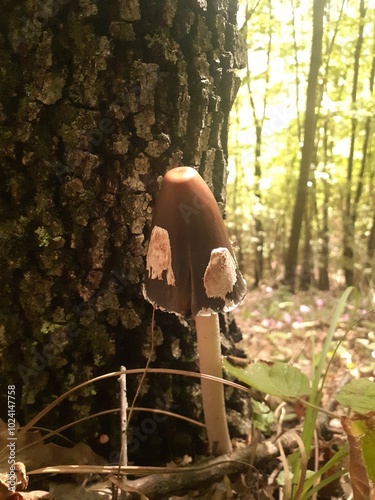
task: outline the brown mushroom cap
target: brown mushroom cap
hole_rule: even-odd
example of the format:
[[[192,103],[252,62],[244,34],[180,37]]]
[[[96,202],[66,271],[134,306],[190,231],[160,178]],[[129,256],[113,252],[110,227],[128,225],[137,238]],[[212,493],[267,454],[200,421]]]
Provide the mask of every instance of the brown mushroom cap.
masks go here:
[[[212,193],[198,172],[190,167],[179,167],[168,171],[163,180],[154,211],[151,235],[146,263],[147,270],[144,291],[145,298],[157,307],[183,315],[207,315],[222,311],[228,311],[236,307],[246,294],[246,283],[239,271],[235,256],[217,203]]]

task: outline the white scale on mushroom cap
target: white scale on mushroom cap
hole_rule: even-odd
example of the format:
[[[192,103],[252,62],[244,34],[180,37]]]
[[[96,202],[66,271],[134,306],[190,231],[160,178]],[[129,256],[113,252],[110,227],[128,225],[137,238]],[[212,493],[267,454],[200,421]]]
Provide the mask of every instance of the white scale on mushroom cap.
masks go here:
[[[147,255],[146,260],[146,268],[149,273],[149,277],[152,279],[156,279],[163,280],[163,272],[166,271],[167,281],[167,285],[175,286],[175,278],[172,266],[172,255],[170,241],[168,231],[158,226],[155,226],[152,231]]]
[[[219,247],[211,251],[210,261],[209,262],[206,269],[203,280],[206,294],[209,298],[220,298],[225,301],[224,312],[236,307],[233,301],[227,299],[227,294],[233,291],[233,288],[237,280],[236,263],[228,249],[225,247]],[[202,310],[197,314],[201,315],[208,314],[212,314],[212,312]]]

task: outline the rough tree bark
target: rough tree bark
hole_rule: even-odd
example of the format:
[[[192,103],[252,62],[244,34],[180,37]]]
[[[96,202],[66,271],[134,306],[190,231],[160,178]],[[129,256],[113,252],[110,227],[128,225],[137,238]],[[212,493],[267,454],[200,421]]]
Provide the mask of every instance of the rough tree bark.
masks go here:
[[[116,0],[101,3],[94,0],[18,1],[4,0],[0,16],[0,58],[2,69],[0,84],[0,125],[2,174],[0,216],[0,269],[2,285],[0,305],[1,392],[6,395],[6,384],[16,384],[18,421],[25,422],[59,393],[91,377],[123,366],[130,368],[144,365],[149,352],[150,307],[143,301],[141,288],[152,209],[161,176],[171,167],[184,164],[198,167],[223,209],[225,200],[228,116],[238,85],[233,69],[240,67],[240,43],[236,27],[237,0]],[[188,324],[168,314],[156,314],[154,365],[195,369],[194,335]],[[170,421],[157,423],[158,433],[146,429],[131,440],[129,450],[134,456],[145,439],[148,464],[170,454],[194,452],[198,430]],[[169,409],[195,417],[200,416],[199,385],[184,380],[149,376],[145,384],[142,403]],[[117,405],[115,385],[101,384],[80,392],[43,420],[43,425],[52,427]],[[96,419],[76,428],[75,436],[95,439],[96,433],[109,429],[114,420]],[[112,439],[105,449],[110,459],[119,446]],[[135,393],[136,379],[128,381],[129,398]]]

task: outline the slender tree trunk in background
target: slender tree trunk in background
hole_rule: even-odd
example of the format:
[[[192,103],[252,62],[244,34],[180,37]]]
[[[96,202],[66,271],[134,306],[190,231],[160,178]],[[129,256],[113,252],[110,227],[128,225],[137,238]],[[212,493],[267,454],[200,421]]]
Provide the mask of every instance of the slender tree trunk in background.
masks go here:
[[[297,118],[296,116],[297,121],[298,141],[299,145],[301,143],[302,139],[301,113],[300,110],[300,94],[299,89],[300,85],[299,70],[299,64],[298,55],[299,51],[298,47],[296,29],[296,10],[294,0],[291,0],[292,12],[293,13],[292,18],[293,38],[293,42],[295,65],[295,80],[296,94],[295,92],[296,99],[295,106],[296,104]]]
[[[312,244],[314,238],[313,233],[313,222],[317,217],[316,182],[314,174],[309,177],[309,188],[306,201],[304,223],[304,236],[301,267],[299,281],[299,288],[304,291],[307,291],[310,287],[314,279],[314,256]],[[315,146],[312,157],[311,164],[318,165],[317,150]]]
[[[198,167],[223,209],[225,201],[228,117],[239,84],[233,70],[240,65],[236,48],[241,46],[236,29],[236,1],[137,0],[36,2],[4,0],[0,16],[0,59],[4,69],[0,83],[0,122],[2,181],[0,187],[0,270],[3,286],[0,300],[1,364],[1,392],[5,395],[7,383],[17,385],[17,418],[22,424],[63,391],[93,376],[118,369],[123,363],[127,368],[144,367],[149,351],[150,306],[143,300],[141,288],[153,203],[158,191],[159,179],[169,168],[183,164]],[[194,336],[189,328],[172,315],[157,313],[155,364],[195,370]],[[180,379],[149,377],[142,392],[145,405],[164,407],[199,418],[201,411],[190,382]],[[53,427],[117,405],[115,381],[82,391],[45,418],[43,425]],[[194,452],[198,430],[169,420],[167,424],[158,424],[158,432],[147,436],[147,463],[170,454]],[[92,439],[99,428],[117,427],[117,416],[99,421],[95,419],[75,428],[75,436]],[[131,456],[141,452],[141,439],[133,436],[128,448]],[[134,395],[137,379],[128,377],[129,399]],[[116,438],[108,444],[108,453],[119,448]]]
[[[375,214],[374,214],[370,231],[368,238],[367,245],[367,263],[365,272],[366,280],[366,284],[369,286],[374,286],[375,266]]]
[[[373,133],[373,116],[367,116],[364,129],[364,134],[361,163],[357,184],[352,213],[352,226],[354,230],[358,214],[359,203],[361,198],[366,177],[365,176],[369,166],[371,166],[371,141]],[[368,261],[365,266],[364,272],[361,272],[361,277],[363,277],[364,284],[369,285],[372,280],[373,272],[374,268],[369,257],[369,250],[367,253]],[[372,97],[374,96],[375,70],[375,34],[374,32],[373,56],[369,80],[369,90]],[[368,243],[368,251],[372,244],[374,226],[371,227]],[[374,173],[372,172],[370,177],[374,177]],[[371,178],[370,179],[369,185],[371,185]]]
[[[302,253],[302,258],[301,271],[299,283],[299,288],[304,291],[308,291],[311,285],[313,270],[313,258],[311,242],[312,238],[312,234],[311,225],[312,219],[311,200],[307,199],[307,204],[305,209],[304,232],[304,243]]]
[[[264,241],[262,217],[262,213],[254,213],[254,233],[255,243],[254,248],[255,252],[255,266],[254,287],[258,287],[263,278],[263,271],[264,265],[263,261]],[[255,197],[257,207],[262,207],[262,198],[260,186],[260,183],[262,175],[260,159],[261,155],[262,137],[262,126],[258,123],[255,128],[256,130],[256,140],[254,166],[255,188]],[[260,208],[256,208],[256,212],[258,212]]]
[[[319,290],[325,291],[330,289],[329,270],[329,246],[330,242],[329,223],[329,213],[328,213],[330,198],[330,175],[327,167],[328,163],[332,162],[332,145],[329,139],[332,135],[333,125],[328,116],[325,117],[322,127],[323,129],[323,135],[322,139],[323,145],[323,169],[321,179],[323,186],[323,202],[321,208],[321,218],[319,218],[319,208],[315,197],[315,202],[318,230],[318,239],[319,243],[318,250],[318,286]],[[346,0],[342,0],[339,15],[336,21],[333,36],[327,37],[324,57],[325,61],[322,81],[320,85],[319,96],[319,102],[317,116],[321,116],[321,109],[322,97],[327,91],[327,85],[330,75],[330,65],[333,49],[343,15]],[[331,23],[330,13],[330,9],[327,9],[327,23]]]
[[[313,9],[313,32],[309,75],[308,81],[306,107],[304,125],[304,138],[296,198],[294,206],[291,231],[289,241],[289,245],[285,260],[285,266],[284,283],[293,291],[295,287],[295,278],[301,229],[307,198],[308,181],[311,167],[311,160],[313,152],[316,128],[316,119],[315,108],[317,104],[316,94],[318,79],[322,58],[323,21],[325,0],[314,0]]]
[[[272,44],[272,33],[273,29],[272,20],[273,15],[271,1],[268,2],[269,15],[267,55],[267,66],[265,80],[265,88],[260,116],[258,116],[256,106],[251,87],[251,71],[249,59],[247,57],[247,73],[246,78],[252,111],[255,129],[254,170],[254,191],[255,205],[258,207],[254,215],[253,231],[255,243],[254,246],[255,262],[254,271],[254,287],[258,287],[263,278],[264,264],[264,237],[262,217],[262,195],[260,185],[262,177],[261,155],[262,153],[262,140],[263,128],[266,116],[268,93],[268,88],[270,76],[270,60]],[[250,19],[251,13],[249,6],[249,2],[246,3],[246,19]],[[247,39],[247,30],[245,24],[245,35]]]
[[[328,223],[329,219],[328,215],[329,199],[329,195],[330,191],[329,182],[323,179],[324,185],[324,198],[322,212],[322,229],[320,239],[319,237],[320,243],[319,270],[318,275],[318,289],[322,291],[326,291],[330,289],[329,270],[329,227]]]
[[[374,279],[375,265],[374,261],[375,249],[375,214],[373,217],[372,223],[367,242],[367,260],[364,272],[364,281],[367,286],[370,286],[374,284]],[[362,153],[362,164],[364,161],[371,166],[371,161],[373,157],[373,152],[371,148],[372,120],[373,121],[371,116],[366,118],[365,129],[365,134]],[[374,95],[375,71],[375,31],[374,33],[373,56],[369,81],[369,89],[372,96]],[[372,170],[370,177],[370,187],[374,178],[374,173]],[[358,183],[357,192],[359,187],[363,187],[363,184]]]
[[[321,211],[321,218],[319,234],[318,233],[319,245],[318,272],[318,288],[322,291],[330,290],[329,273],[329,215],[328,213],[330,197],[330,180],[326,168],[327,165],[331,156],[331,149],[329,146],[329,120],[327,117],[324,122],[323,151],[323,170],[321,180],[323,184],[323,201]]]
[[[343,265],[346,285],[351,287],[354,283],[354,252],[355,230],[355,216],[353,220],[353,211],[354,210],[352,199],[352,185],[355,145],[357,132],[357,127],[358,121],[356,116],[353,116],[351,123],[351,134],[350,149],[347,167],[346,192],[343,219]],[[366,11],[364,0],[360,0],[360,4],[359,9],[360,13],[359,24],[359,31],[354,56],[354,68],[352,90],[352,110],[355,112],[357,98],[360,58],[363,41],[364,20]],[[362,182],[361,178],[358,182]]]
[[[242,201],[242,193],[240,188],[244,185],[244,175],[243,168],[239,151],[239,143],[237,133],[240,127],[239,114],[238,106],[236,104],[237,100],[234,105],[235,111],[236,122],[234,126],[235,134],[235,142],[237,146],[235,149],[234,157],[235,169],[235,174],[233,186],[233,196],[231,204],[232,205],[234,226],[232,231],[235,238],[235,247],[236,255],[239,267],[242,273],[246,274],[244,258],[243,237],[244,232],[243,229],[243,214],[240,208]]]

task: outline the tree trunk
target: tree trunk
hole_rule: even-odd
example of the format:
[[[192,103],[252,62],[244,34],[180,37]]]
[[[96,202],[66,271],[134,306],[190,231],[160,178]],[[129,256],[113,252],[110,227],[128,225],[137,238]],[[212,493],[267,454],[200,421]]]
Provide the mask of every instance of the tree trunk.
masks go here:
[[[328,215],[328,208],[323,207],[323,221],[322,234],[320,240],[319,270],[318,273],[318,289],[322,291],[326,291],[330,289],[329,270],[329,238]],[[325,195],[324,205],[327,205],[329,197]],[[325,180],[325,194],[329,188],[327,185],[328,184]]]
[[[253,218],[254,249],[255,262],[254,271],[254,287],[257,288],[263,279],[264,255],[263,257],[264,249],[264,241],[262,217],[261,210],[258,208],[262,206],[262,197],[260,185],[262,175],[261,162],[260,160],[261,156],[262,138],[263,120],[256,120],[255,108],[253,108],[254,112],[256,139],[254,165],[254,194],[256,209]]]
[[[247,73],[246,78],[248,90],[253,116],[255,131],[254,166],[254,202],[257,207],[253,217],[254,251],[255,260],[254,271],[254,287],[258,288],[263,279],[264,263],[264,235],[263,224],[261,183],[262,177],[262,168],[261,161],[263,133],[263,129],[266,115],[270,76],[270,61],[272,44],[273,26],[273,15],[271,1],[268,2],[269,20],[267,35],[267,66],[265,80],[265,88],[262,102],[261,103],[261,113],[257,112],[257,107],[255,103],[251,86],[251,70],[249,62],[249,57],[247,57]],[[249,7],[249,2],[246,5],[246,19],[250,19],[251,15]],[[247,21],[244,27],[245,35],[247,39]]]
[[[370,233],[368,237],[367,250],[367,255],[370,262],[374,259],[375,255],[375,214],[374,214],[371,228]]]
[[[319,232],[318,237],[319,241],[318,264],[318,290],[325,291],[330,289],[329,272],[329,246],[330,242],[329,225],[329,215],[328,213],[330,197],[330,179],[326,167],[331,159],[332,153],[332,149],[329,142],[329,120],[327,117],[324,121],[323,152],[323,170],[321,180],[323,187],[323,201],[321,209],[322,214],[319,226]]]
[[[311,244],[312,236],[311,221],[312,215],[312,211],[308,205],[305,210],[304,233],[304,241],[302,255],[301,273],[300,275],[299,286],[302,291],[306,291],[310,288],[312,279],[313,269],[313,257]]]
[[[324,118],[321,127],[323,130],[323,135],[322,139],[323,145],[323,170],[321,180],[323,187],[323,201],[321,209],[321,219],[320,221],[316,195],[315,198],[315,203],[317,218],[319,247],[318,245],[318,286],[319,290],[325,291],[330,289],[329,270],[330,245],[329,216],[328,212],[330,199],[330,186],[331,182],[329,172],[327,168],[328,163],[332,162],[332,126],[329,115]],[[330,65],[333,50],[338,33],[346,2],[342,0],[338,18],[336,19],[334,31],[332,37],[327,37],[325,50],[323,76],[320,86],[319,97],[319,103],[317,115],[320,116],[321,112],[322,97],[327,91],[327,84],[330,74]],[[330,9],[327,9],[326,16],[327,23],[332,23]]]
[[[137,0],[32,2],[4,0],[0,18],[0,49],[4,72],[0,82],[1,158],[3,172],[0,213],[1,330],[1,391],[5,395],[7,383],[17,385],[17,418],[22,424],[63,391],[96,375],[120,368],[143,367],[149,354],[151,306],[144,302],[141,288],[153,204],[158,191],[160,177],[173,166],[186,165],[198,167],[223,209],[225,201],[228,115],[239,84],[233,70],[240,66],[236,25],[236,1]],[[195,453],[198,430],[169,420],[165,425],[143,419],[131,438],[128,451],[135,456],[141,446],[149,463],[176,453]],[[196,369],[194,336],[187,324],[170,314],[156,313],[154,365]],[[199,385],[184,380],[149,376],[142,389],[143,403],[199,418],[201,411],[199,399],[192,397]],[[114,381],[79,392],[42,421],[44,426],[51,427],[118,405]],[[118,422],[108,418],[75,427],[75,437],[93,438],[98,429],[115,427]],[[130,401],[135,392],[137,380],[131,377],[127,384]],[[111,439],[106,452],[110,455],[118,450],[118,439]],[[150,431],[155,423],[158,432]]]
[[[319,268],[318,275],[318,289],[322,291],[330,290],[329,271],[329,219],[328,215],[329,199],[330,188],[329,181],[325,179],[323,179],[324,196],[322,210],[322,223],[319,240],[320,241],[319,250],[319,260],[318,264]]]
[[[234,163],[235,173],[233,185],[232,198],[230,202],[232,209],[233,228],[232,228],[231,233],[234,238],[234,246],[236,253],[237,262],[242,274],[245,274],[245,254],[243,222],[243,214],[241,208],[243,204],[243,194],[240,187],[244,185],[244,174],[243,167],[239,150],[238,131],[240,126],[239,122],[238,101],[235,101],[234,108],[236,121],[234,125],[235,135],[235,146]]]
[[[346,285],[351,287],[354,283],[354,249],[355,227],[355,221],[356,215],[353,216],[353,210],[357,209],[353,206],[352,193],[352,184],[354,161],[355,146],[357,133],[357,127],[358,119],[354,115],[351,121],[351,134],[350,149],[347,167],[346,190],[345,204],[343,216],[343,265]],[[359,30],[354,57],[354,68],[352,90],[352,107],[354,112],[356,107],[359,76],[359,72],[360,58],[363,41],[364,20],[366,11],[364,0],[360,0],[359,12],[360,10]],[[362,189],[361,184],[359,184],[360,187],[359,196]],[[362,179],[359,177],[359,183],[362,183]]]
[[[313,9],[313,32],[310,65],[308,81],[306,106],[304,126],[304,138],[297,191],[293,213],[291,233],[289,239],[289,245],[285,261],[285,271],[284,280],[287,286],[294,291],[296,269],[298,258],[298,251],[301,229],[307,198],[308,181],[311,167],[311,160],[314,147],[316,124],[316,119],[315,108],[317,104],[317,97],[316,99],[318,79],[322,58],[323,17],[324,13],[325,0],[314,0]]]
[[[370,287],[374,287],[375,260],[375,213],[373,216],[372,222],[367,241],[367,260],[363,275],[364,277],[364,284]]]

